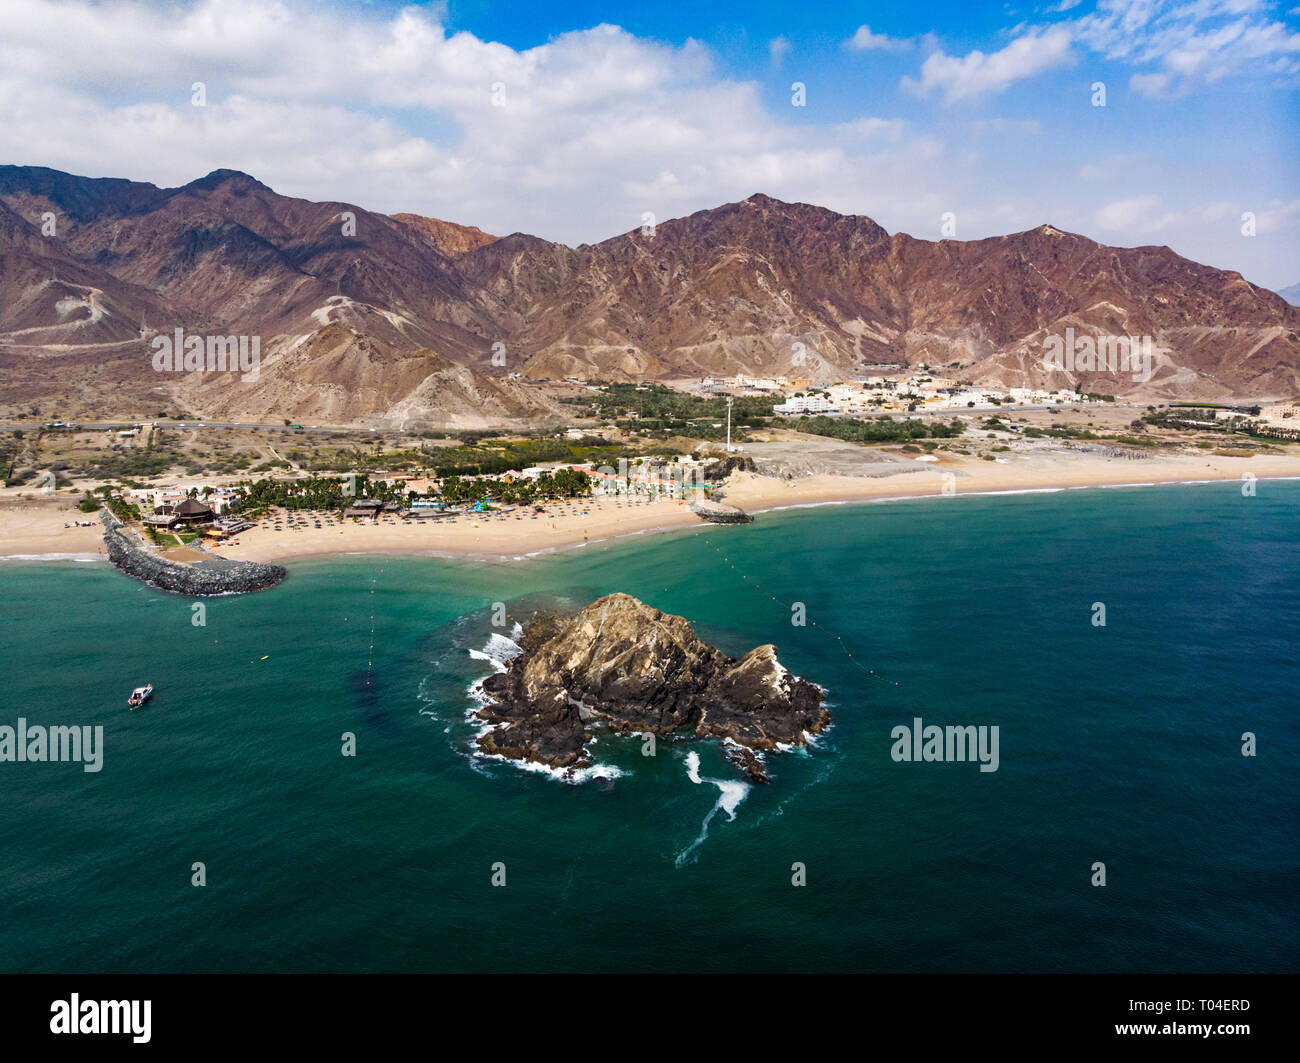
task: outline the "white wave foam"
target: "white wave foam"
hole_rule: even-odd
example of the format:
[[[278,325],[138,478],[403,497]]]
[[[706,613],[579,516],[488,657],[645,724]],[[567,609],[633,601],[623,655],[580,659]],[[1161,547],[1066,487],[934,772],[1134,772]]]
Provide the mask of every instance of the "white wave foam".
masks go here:
[[[86,553],[49,553],[47,554],[18,554],[0,555],[0,561],[18,561],[41,562],[70,561],[84,563],[103,560],[99,555]]]
[[[469,650],[470,655],[478,659],[489,659],[503,663],[508,662],[521,653],[522,649],[517,640],[522,634],[522,629],[517,621],[512,628],[510,638],[498,632],[491,632],[481,651]]]
[[[626,776],[628,772],[613,765],[595,763],[583,768],[556,768],[540,762],[514,759],[498,754],[483,753],[475,743],[471,759],[503,762],[519,770],[546,775],[556,781],[572,785],[578,785],[591,781],[612,781]],[[495,725],[490,724],[481,731],[480,735]]]
[[[503,661],[487,652],[474,649],[470,649],[466,651],[472,659],[489,662],[497,673],[503,673],[507,671],[507,666]]]
[[[482,685],[483,680],[475,680],[466,689],[466,693],[473,703],[465,715],[468,720],[477,717],[480,709],[490,703],[492,699],[487,695]]]
[[[710,823],[719,810],[726,812],[729,821],[734,821],[736,817],[736,810],[745,799],[752,787],[743,781],[708,778],[699,776],[700,759],[697,752],[692,751],[687,754],[686,761],[687,776],[695,784],[710,783],[718,787],[720,793],[718,800],[703,820],[700,832],[696,839],[675,858],[675,866],[680,867],[687,862],[693,852],[707,839]]]

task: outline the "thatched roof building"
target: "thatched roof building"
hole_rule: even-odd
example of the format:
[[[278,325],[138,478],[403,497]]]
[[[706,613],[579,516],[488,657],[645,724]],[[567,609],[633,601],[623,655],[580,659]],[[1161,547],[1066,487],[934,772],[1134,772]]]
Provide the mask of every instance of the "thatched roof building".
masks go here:
[[[186,498],[176,506],[173,515],[178,519],[189,522],[198,522],[213,519],[213,513],[212,508],[194,498]]]

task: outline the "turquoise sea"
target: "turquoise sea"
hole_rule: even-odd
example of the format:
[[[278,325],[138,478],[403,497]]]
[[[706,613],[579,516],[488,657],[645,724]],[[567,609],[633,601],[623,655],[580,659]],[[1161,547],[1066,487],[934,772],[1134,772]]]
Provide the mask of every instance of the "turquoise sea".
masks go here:
[[[0,763],[0,971],[1295,971],[1300,965],[1300,547],[1300,482],[1259,482],[1253,499],[1227,484],[948,498],[764,513],[754,525],[637,537],[507,564],[356,557],[295,563],[285,584],[257,595],[207,600],[205,626],[195,626],[190,601],[158,593],[97,563],[0,562],[1,725],[103,725],[103,771],[88,774],[75,764]],[[773,785],[753,788],[708,743],[662,742],[651,759],[637,740],[601,737],[595,749],[610,778],[576,785],[469,756],[468,689],[506,645],[491,606],[586,601],[617,590],[693,620],[700,635],[734,655],[773,641],[789,669],[826,687],[835,725],[812,750],[772,756]],[[1000,727],[1000,769],[982,774],[973,763],[895,763],[890,730],[913,721]],[[142,711],[126,711],[128,689],[151,680],[158,693]],[[792,603],[804,603],[810,624],[792,626]],[[355,733],[357,756],[341,756],[343,733]],[[1256,735],[1257,756],[1242,756],[1243,732]],[[1106,864],[1106,886],[1092,886],[1094,862]],[[205,864],[206,886],[191,885],[194,862]],[[806,886],[792,886],[793,864],[805,866]]]

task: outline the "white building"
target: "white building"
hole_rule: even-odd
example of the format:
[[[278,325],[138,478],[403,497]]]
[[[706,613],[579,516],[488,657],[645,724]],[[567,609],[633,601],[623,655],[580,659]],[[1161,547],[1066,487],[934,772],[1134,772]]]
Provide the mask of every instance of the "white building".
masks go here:
[[[779,415],[791,415],[835,413],[839,412],[839,407],[830,399],[820,395],[813,396],[798,396],[787,399],[786,403],[775,405],[772,409]]]

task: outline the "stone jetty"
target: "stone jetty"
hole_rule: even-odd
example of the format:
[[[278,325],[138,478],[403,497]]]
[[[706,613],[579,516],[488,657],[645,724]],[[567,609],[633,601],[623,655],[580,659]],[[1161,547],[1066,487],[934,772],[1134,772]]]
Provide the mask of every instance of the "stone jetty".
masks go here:
[[[106,510],[101,510],[100,517],[105,526],[104,542],[108,559],[125,574],[164,591],[190,596],[209,596],[251,592],[268,588],[277,584],[287,576],[287,570],[282,566],[210,556],[200,561],[185,563],[166,559],[147,546],[134,540],[119,520]]]

